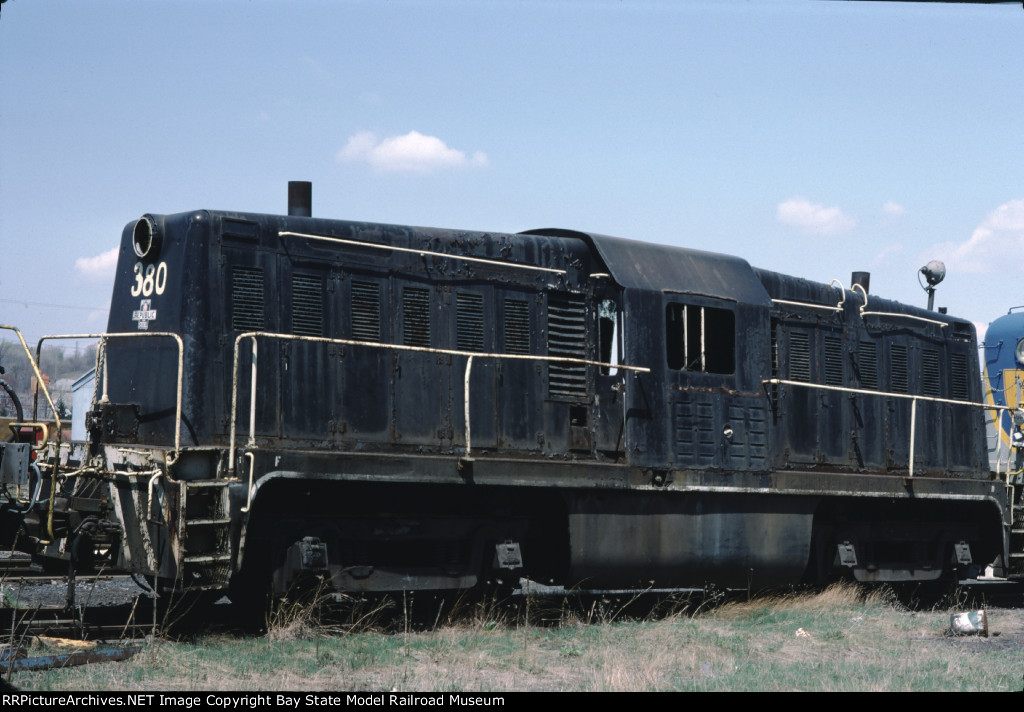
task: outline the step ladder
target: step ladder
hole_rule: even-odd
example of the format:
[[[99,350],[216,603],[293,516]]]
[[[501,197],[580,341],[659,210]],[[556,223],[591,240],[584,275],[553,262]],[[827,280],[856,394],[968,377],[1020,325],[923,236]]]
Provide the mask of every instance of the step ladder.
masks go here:
[[[1010,503],[1011,521],[1009,549],[1010,550],[1009,573],[1024,573],[1024,501],[1018,501],[1018,485],[1008,485]]]
[[[187,588],[223,588],[227,583],[231,573],[231,552],[228,480],[195,480],[185,482],[182,507],[184,514],[180,535],[184,544],[184,550],[181,562],[181,581]]]

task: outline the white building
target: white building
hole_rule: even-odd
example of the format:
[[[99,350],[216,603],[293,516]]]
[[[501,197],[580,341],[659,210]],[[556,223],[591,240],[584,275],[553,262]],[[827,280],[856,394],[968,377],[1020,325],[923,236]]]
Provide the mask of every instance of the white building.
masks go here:
[[[95,369],[91,369],[74,382],[71,387],[73,396],[72,403],[71,430],[71,441],[84,442],[87,438],[85,419],[87,413],[90,409],[95,387]]]

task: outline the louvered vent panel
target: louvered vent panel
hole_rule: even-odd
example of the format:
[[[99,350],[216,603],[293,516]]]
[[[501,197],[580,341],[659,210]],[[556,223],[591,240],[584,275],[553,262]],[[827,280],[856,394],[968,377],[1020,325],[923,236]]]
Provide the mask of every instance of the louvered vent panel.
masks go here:
[[[430,347],[430,303],[428,290],[419,288],[405,288],[402,294],[403,322],[403,344],[409,346]]]
[[[505,352],[513,354],[529,354],[530,348],[529,314],[527,301],[509,299],[504,301],[504,324]]]
[[[380,341],[381,337],[380,332],[380,289],[377,283],[368,281],[352,280],[351,288],[352,300],[352,333],[354,339],[366,341]]]
[[[674,444],[676,464],[691,467],[713,467],[716,463],[716,456],[719,451],[720,435],[716,435],[716,421],[714,411],[710,403],[697,401],[691,396],[682,396],[679,402],[673,405],[674,425]]]
[[[902,393],[908,393],[908,366],[907,347],[900,345],[893,345],[891,348],[892,372],[891,376],[892,380],[891,388],[893,392]]]
[[[548,309],[548,354],[555,357],[585,359],[586,355],[585,307],[582,299],[562,298],[549,298]],[[549,366],[549,393],[553,395],[585,398],[587,394],[586,369],[585,364],[551,362]]]
[[[319,277],[306,275],[293,275],[292,294],[292,321],[293,333],[298,335],[317,336],[323,336],[323,306],[322,281]]]
[[[241,331],[259,331],[264,329],[264,289],[263,270],[259,268],[234,267],[232,271],[232,328]]]
[[[940,393],[939,365],[938,352],[933,350],[923,350],[921,362],[922,370],[922,393],[927,396],[938,397]]]
[[[951,357],[951,363],[952,397],[955,399],[967,400],[969,392],[968,370],[967,359],[965,355],[961,354],[953,354]]]
[[[808,334],[801,332],[791,332],[789,338],[789,379],[797,381],[810,382],[810,357],[809,338]]]
[[[859,342],[858,347],[858,366],[862,388],[873,390],[878,390],[878,377],[877,346],[875,342]]]
[[[835,337],[830,337],[826,336],[824,340],[825,346],[825,381],[826,385],[839,386],[843,386],[842,339]]]
[[[771,331],[770,343],[771,357],[771,372],[772,378],[779,378],[779,363],[778,342],[775,324],[773,323]]]
[[[484,343],[483,304],[483,298],[480,294],[459,292],[456,296],[456,341],[458,350],[482,351]]]

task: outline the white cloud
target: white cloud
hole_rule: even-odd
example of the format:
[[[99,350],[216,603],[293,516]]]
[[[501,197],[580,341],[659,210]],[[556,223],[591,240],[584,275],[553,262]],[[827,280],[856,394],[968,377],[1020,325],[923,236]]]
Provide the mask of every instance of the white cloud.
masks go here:
[[[872,268],[877,268],[885,266],[891,263],[890,257],[904,253],[904,246],[900,243],[892,243],[883,248],[880,252],[875,255],[871,262]]]
[[[115,247],[94,257],[81,257],[76,259],[74,267],[77,272],[90,279],[111,279],[114,277],[119,251],[119,247]]]
[[[932,248],[933,253],[950,267],[960,272],[975,273],[995,272],[1009,263],[1015,263],[1024,248],[1024,199],[1016,199],[1003,204],[990,213],[973,231],[970,237],[962,243],[950,242],[942,243]]]
[[[795,227],[810,235],[827,236],[849,231],[856,225],[856,220],[842,212],[838,206],[826,207],[812,203],[805,198],[795,197],[780,203],[777,208],[777,219],[783,224]]]
[[[900,204],[890,200],[884,203],[882,209],[886,215],[895,216],[902,216],[905,212],[905,208]]]
[[[448,147],[441,139],[412,131],[405,135],[379,139],[371,132],[360,132],[350,137],[344,148],[339,151],[335,158],[340,162],[364,162],[381,171],[411,172],[426,173],[437,169],[488,165],[487,155],[479,151],[468,157],[463,151]]]

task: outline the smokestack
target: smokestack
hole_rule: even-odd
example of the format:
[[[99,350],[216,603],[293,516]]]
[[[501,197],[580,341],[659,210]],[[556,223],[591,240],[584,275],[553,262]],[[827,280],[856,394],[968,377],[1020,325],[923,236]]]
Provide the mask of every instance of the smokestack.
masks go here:
[[[864,290],[865,294],[869,293],[870,273],[862,271],[852,272],[851,281],[851,287],[859,284]]]
[[[311,217],[311,200],[312,184],[308,181],[288,181],[288,216],[300,216]]]

